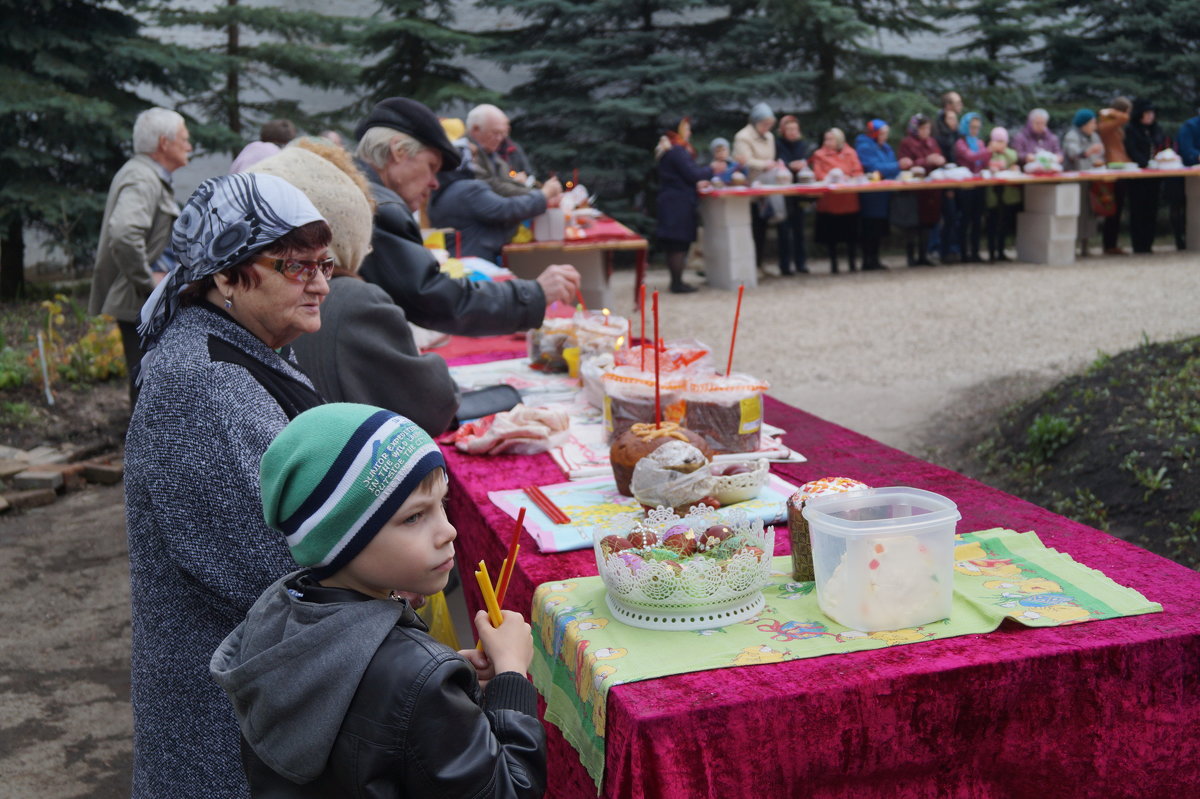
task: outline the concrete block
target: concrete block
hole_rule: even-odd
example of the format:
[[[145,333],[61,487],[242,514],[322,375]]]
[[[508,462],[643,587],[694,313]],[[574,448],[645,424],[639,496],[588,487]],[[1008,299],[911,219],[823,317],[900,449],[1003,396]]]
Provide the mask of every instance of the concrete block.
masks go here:
[[[1049,242],[1075,240],[1078,234],[1078,216],[1056,216],[1040,213],[1023,212],[1018,214],[1017,225],[1018,234],[1030,237],[1030,241],[1045,241]]]
[[[48,446],[40,446],[26,452],[26,458],[30,464],[56,464],[69,462],[69,453],[64,452],[56,448]]]
[[[30,464],[24,460],[0,460],[0,480],[6,480],[23,471],[29,468]]]
[[[10,504],[13,509],[26,510],[47,505],[53,504],[57,497],[56,491],[49,489],[33,489],[29,490],[7,492],[3,495],[3,499]]]
[[[0,460],[25,460],[26,452],[21,449],[5,445],[0,445]]]
[[[1079,184],[1072,183],[1068,184],[1051,184],[1045,185],[1029,184],[1024,187],[1024,207],[1026,212],[1042,213],[1058,216],[1078,216],[1080,211],[1080,202],[1081,190]]]
[[[11,481],[13,487],[18,490],[27,490],[48,489],[54,491],[64,486],[64,475],[58,471],[40,471],[26,470],[14,476]]]
[[[1075,240],[1051,241],[1022,233],[1019,224],[1016,240],[1017,259],[1023,262],[1057,265],[1067,265],[1075,262]]]
[[[1196,177],[1184,177],[1185,189],[1189,207],[1193,206],[1200,203],[1200,173]]]
[[[83,464],[83,477],[89,482],[105,485],[113,485],[121,482],[123,478],[123,461],[118,459],[111,462],[92,462]]]
[[[61,488],[66,491],[73,491],[83,488],[86,483],[83,473],[86,464],[80,463],[70,463],[68,464],[45,464],[32,466],[22,474],[26,475],[49,474],[55,474],[60,475],[62,479]],[[31,488],[39,486],[27,486]]]

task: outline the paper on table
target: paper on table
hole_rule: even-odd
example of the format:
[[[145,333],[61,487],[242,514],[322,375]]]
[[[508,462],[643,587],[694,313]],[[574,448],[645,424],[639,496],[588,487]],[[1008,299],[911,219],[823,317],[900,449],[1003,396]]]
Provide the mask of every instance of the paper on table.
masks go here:
[[[523,506],[526,510],[525,528],[535,540],[543,553],[570,551],[591,547],[593,529],[611,522],[617,515],[641,512],[641,507],[635,499],[621,495],[616,490],[615,481],[611,475],[545,486],[540,488],[571,520],[569,524],[555,525],[521,489],[489,492],[489,499],[514,519]],[[720,508],[717,512],[719,516],[731,509],[743,510],[750,518],[761,518],[768,526],[786,521],[786,501],[797,488],[773,473],[758,498]]]

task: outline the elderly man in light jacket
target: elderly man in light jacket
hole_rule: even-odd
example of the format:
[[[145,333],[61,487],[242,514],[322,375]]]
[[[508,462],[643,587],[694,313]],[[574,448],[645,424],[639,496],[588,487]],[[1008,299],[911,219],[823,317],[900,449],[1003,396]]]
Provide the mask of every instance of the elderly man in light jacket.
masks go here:
[[[172,173],[187,163],[192,147],[183,117],[174,111],[157,107],[141,112],[135,123],[133,133],[134,156],[123,165],[112,180],[104,212],[89,304],[89,314],[107,314],[116,318],[121,334],[129,373],[131,403],[136,401],[137,391],[135,381],[142,354],[137,333],[138,313],[158,281],[151,266],[162,254],[168,244],[172,227],[180,212],[172,191]]]

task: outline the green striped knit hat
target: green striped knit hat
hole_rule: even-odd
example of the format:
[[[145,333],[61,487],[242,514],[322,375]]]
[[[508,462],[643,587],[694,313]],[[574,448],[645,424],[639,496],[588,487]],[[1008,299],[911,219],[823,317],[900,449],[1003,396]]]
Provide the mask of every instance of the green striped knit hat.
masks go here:
[[[311,567],[317,580],[332,575],[356,557],[431,471],[446,464],[438,447],[418,425],[404,417],[376,407],[349,403],[335,403],[319,406],[299,415],[275,438],[260,462],[260,478],[264,517],[269,526],[284,533],[293,558],[301,566]]]

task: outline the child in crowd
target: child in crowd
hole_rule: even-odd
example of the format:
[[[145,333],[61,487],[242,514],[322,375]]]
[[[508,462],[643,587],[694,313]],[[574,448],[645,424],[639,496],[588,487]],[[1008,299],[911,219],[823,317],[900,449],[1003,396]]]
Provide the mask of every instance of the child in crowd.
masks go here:
[[[714,183],[718,181],[727,185],[741,185],[746,182],[747,176],[743,166],[730,158],[730,144],[728,140],[722,137],[717,137],[710,142],[710,149],[714,162],[723,162],[728,165],[723,172],[715,173],[712,179]]]
[[[532,659],[531,629],[519,614],[505,610],[503,625],[492,628],[483,610],[474,619],[484,650],[455,652],[431,639],[404,594],[429,595],[443,589],[454,563],[455,530],[444,514],[447,479],[441,451],[418,425],[374,406],[343,403],[319,406],[296,417],[271,444],[260,464],[264,520],[284,535],[300,569],[271,585],[213,655],[210,670],[233,703],[243,734],[243,761],[254,796],[326,797],[335,796],[540,797],[545,787],[546,741],[536,710],[536,693],[524,674]]]
[[[1010,260],[1005,254],[1006,240],[1015,225],[1016,209],[1022,200],[1022,191],[1018,185],[987,187],[986,204],[987,214],[986,225],[989,259],[993,262]],[[990,158],[988,168],[992,173],[1019,170],[1017,153],[1009,144],[1009,135],[1005,128],[996,126],[991,130],[989,141]]]

